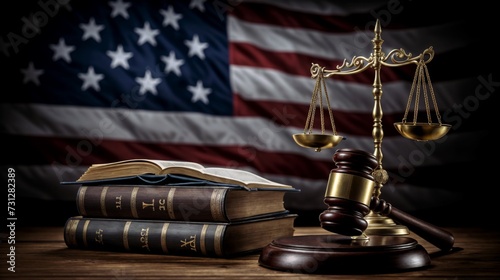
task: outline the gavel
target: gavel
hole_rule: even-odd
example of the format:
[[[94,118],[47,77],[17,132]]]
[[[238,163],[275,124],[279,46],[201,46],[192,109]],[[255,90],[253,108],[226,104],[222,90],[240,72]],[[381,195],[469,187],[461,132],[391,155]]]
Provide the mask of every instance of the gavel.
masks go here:
[[[369,224],[364,218],[370,211],[392,219],[397,223],[407,226],[409,230],[416,234],[443,251],[449,251],[454,245],[454,236],[449,232],[408,214],[394,207],[390,204],[374,195],[375,180],[372,172],[379,165],[374,155],[362,150],[350,149],[338,149],[333,156],[333,160],[336,166],[330,173],[326,190],[324,203],[329,207],[319,215],[321,227],[331,232],[348,236],[361,236]]]

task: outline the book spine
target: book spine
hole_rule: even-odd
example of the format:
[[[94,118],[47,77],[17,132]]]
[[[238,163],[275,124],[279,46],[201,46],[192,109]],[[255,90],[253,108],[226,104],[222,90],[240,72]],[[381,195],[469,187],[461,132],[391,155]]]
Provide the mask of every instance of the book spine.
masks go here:
[[[225,210],[225,199],[228,188],[188,188],[178,187],[120,186],[80,186],[76,199],[78,211],[80,215],[88,217],[98,217],[119,218],[165,220],[181,221],[222,222],[229,222]]]
[[[64,239],[68,248],[104,251],[122,251],[135,253],[181,255],[190,256],[224,257],[223,240],[226,226],[221,224],[184,223],[115,219],[103,219],[72,217],[66,223],[64,229]]]

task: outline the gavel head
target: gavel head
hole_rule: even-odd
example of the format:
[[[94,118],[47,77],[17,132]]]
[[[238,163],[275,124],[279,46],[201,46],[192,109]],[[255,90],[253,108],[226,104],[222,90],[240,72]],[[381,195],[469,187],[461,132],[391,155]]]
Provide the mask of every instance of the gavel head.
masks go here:
[[[349,149],[338,149],[333,156],[336,168],[332,169],[329,176],[328,184],[326,189],[324,202],[328,205],[328,209],[322,212],[319,217],[322,228],[334,233],[350,236],[359,236],[364,232],[368,225],[367,221],[363,218],[370,212],[369,204],[374,192],[375,182],[372,174],[378,163],[374,155],[361,150]]]

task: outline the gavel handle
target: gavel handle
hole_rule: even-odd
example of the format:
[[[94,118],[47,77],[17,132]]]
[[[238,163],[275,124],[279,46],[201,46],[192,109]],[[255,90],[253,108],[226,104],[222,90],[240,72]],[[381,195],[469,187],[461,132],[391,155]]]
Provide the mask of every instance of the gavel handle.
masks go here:
[[[381,199],[373,197],[370,207],[374,213],[378,213],[381,215],[386,216],[401,224],[406,226],[413,232],[435,246],[444,251],[449,251],[454,246],[454,236],[449,232],[424,221],[408,214],[394,207],[390,204]]]

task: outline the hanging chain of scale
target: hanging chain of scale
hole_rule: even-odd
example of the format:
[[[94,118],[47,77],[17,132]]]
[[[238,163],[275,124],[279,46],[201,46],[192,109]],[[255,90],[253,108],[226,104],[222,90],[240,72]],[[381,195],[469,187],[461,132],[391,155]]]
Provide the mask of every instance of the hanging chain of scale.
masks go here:
[[[402,121],[394,124],[395,127],[400,134],[406,138],[413,140],[420,141],[437,140],[446,134],[450,128],[450,125],[444,124],[441,122],[441,118],[438,107],[427,66],[424,60],[420,59],[417,66],[404,115]],[[427,122],[419,122],[418,119],[419,106],[421,93],[423,93],[425,108],[427,116]],[[407,122],[407,120],[413,98],[415,94],[414,103],[413,122]],[[437,120],[437,123],[433,123],[429,101],[429,96],[430,94]]]
[[[335,147],[338,143],[344,139],[344,137],[337,134],[329,97],[323,71],[325,67],[319,67],[316,63],[311,67],[312,77],[316,80],[311,99],[303,134],[294,134],[293,137],[296,143],[300,146],[308,148],[313,148],[317,153],[324,149]],[[332,134],[325,134],[324,102],[323,97],[324,95],[327,111],[328,111]],[[313,133],[316,110],[317,106],[319,108],[320,124],[321,134]]]

